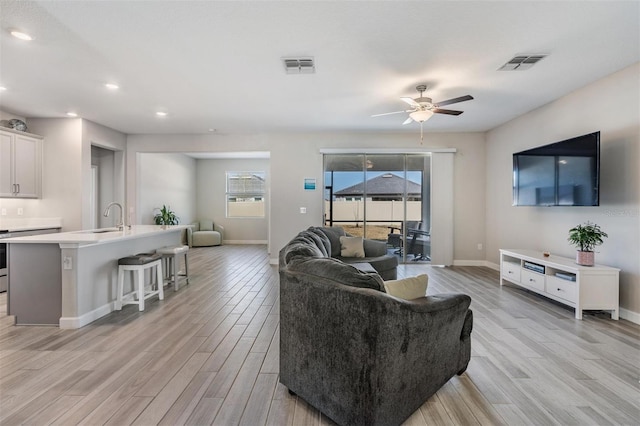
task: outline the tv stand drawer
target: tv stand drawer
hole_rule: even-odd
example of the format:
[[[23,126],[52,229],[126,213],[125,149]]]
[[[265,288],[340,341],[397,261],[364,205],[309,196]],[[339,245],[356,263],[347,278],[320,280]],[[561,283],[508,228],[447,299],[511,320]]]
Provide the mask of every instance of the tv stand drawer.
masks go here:
[[[571,281],[549,276],[547,279],[546,288],[546,292],[550,294],[568,301],[575,303],[577,300],[577,294],[576,283]]]
[[[519,263],[517,263],[506,261],[502,261],[502,276],[507,279],[512,280],[510,281],[520,282],[521,278],[521,267]]]
[[[539,274],[534,272],[523,270],[522,275],[521,283],[525,286],[530,287],[538,291],[543,292],[545,291],[545,277],[543,274]]]

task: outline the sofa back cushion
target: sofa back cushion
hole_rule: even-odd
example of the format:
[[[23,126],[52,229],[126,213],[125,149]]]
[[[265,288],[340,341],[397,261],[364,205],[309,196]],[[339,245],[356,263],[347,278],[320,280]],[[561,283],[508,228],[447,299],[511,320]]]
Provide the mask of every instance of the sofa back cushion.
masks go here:
[[[200,220],[199,225],[200,223],[200,231],[212,231],[214,230],[214,226],[213,221],[209,220]]]
[[[313,277],[314,276],[334,281],[340,284],[360,288],[368,288],[380,291],[385,293],[384,282],[380,276],[376,273],[365,273],[350,265],[333,258],[325,257],[321,258],[317,257],[298,257],[291,260],[287,265],[287,271],[302,274]]]
[[[317,228],[327,236],[330,242],[331,250],[330,257],[336,257],[340,256],[341,248],[340,237],[346,235],[344,229],[340,227],[323,227],[321,228]]]
[[[331,246],[326,236],[322,237],[316,233],[310,230],[306,230],[299,233],[294,239],[295,242],[296,240],[300,241],[302,240],[314,245],[319,249],[323,256],[328,257],[330,256],[330,252],[327,250],[327,246]]]
[[[297,240],[295,239],[287,245],[284,250],[284,258],[285,266],[292,262],[296,258],[318,258],[325,257],[318,247],[314,244],[310,244],[302,239]]]
[[[332,249],[331,242],[326,234],[322,230],[322,228],[318,227],[309,227],[305,232],[313,233],[315,235],[320,239],[316,241],[321,243],[324,248],[324,252],[326,253],[327,257],[331,257]]]

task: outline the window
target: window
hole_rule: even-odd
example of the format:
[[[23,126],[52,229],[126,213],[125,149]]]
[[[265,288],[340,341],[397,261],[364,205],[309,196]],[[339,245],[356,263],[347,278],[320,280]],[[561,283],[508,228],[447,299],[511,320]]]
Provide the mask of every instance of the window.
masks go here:
[[[226,195],[227,217],[234,218],[253,218],[265,216],[265,172],[226,172]]]

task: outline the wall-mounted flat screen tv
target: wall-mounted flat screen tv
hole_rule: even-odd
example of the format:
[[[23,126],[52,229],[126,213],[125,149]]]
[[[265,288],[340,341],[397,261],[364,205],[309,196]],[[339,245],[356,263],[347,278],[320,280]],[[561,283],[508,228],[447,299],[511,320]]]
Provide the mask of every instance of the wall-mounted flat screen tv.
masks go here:
[[[513,154],[513,205],[518,206],[599,206],[600,137],[600,131],[535,148]]]

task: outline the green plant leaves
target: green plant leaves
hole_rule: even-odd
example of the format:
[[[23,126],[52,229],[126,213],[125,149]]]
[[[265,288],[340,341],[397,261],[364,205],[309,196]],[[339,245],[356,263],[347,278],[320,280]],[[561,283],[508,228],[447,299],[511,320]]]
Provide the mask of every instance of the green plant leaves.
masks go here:
[[[603,244],[603,239],[608,237],[608,234],[601,230],[599,225],[587,221],[584,225],[577,225],[569,230],[569,234],[568,241],[579,248],[580,251],[592,251],[597,246]]]
[[[176,225],[179,223],[179,219],[176,215],[170,208],[170,206],[164,206],[159,210],[161,211],[154,216],[154,221],[156,225]]]

